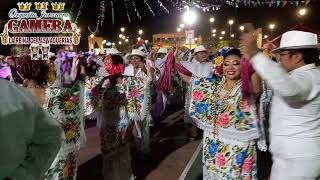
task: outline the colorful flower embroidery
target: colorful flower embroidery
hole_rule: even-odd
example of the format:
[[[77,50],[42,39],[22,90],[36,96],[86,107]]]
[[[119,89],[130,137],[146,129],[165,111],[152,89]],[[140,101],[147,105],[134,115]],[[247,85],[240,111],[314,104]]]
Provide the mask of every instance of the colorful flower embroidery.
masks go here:
[[[212,135],[207,136],[207,134],[204,134],[203,149],[203,159],[205,171],[204,177],[209,177],[211,176],[217,179],[242,179],[254,177],[256,174],[256,147],[254,141],[250,142],[242,146],[234,144],[227,143],[214,139]]]
[[[209,151],[208,151],[211,156],[214,156],[216,153],[218,149],[217,144],[214,142],[212,142],[209,147]]]
[[[66,103],[65,101],[65,108],[67,111],[71,111],[75,108],[75,104],[71,101],[67,101]]]
[[[197,101],[202,101],[204,97],[203,93],[201,91],[197,90],[193,92],[193,96],[192,94],[194,100]]]
[[[221,168],[221,167],[225,166],[226,162],[225,157],[222,153],[219,153],[216,158],[216,163],[217,167]]]
[[[211,98],[212,94],[214,91],[214,85],[217,81],[217,80],[216,76],[212,78],[199,78],[201,79],[194,78],[192,89],[190,105],[189,110],[189,114],[194,120],[198,120],[203,122],[206,123],[212,123],[212,120],[214,115],[212,109],[211,102]]]
[[[219,115],[218,118],[218,124],[221,128],[222,127],[226,128],[230,126],[230,118],[228,113],[223,113]]]
[[[75,180],[76,178],[77,172],[76,153],[74,152],[70,152],[72,153],[63,154],[59,154],[49,170],[47,172],[44,179],[47,180],[51,180],[54,178],[56,178],[66,180]]]
[[[247,157],[244,161],[243,168],[243,172],[248,173],[252,171],[253,160],[252,157]]]
[[[79,138],[80,140],[81,125],[80,116],[82,116],[82,107],[79,102],[80,96],[80,86],[77,85],[71,88],[53,88],[49,89],[50,91],[50,97],[48,97],[48,102],[47,109],[48,113],[60,122],[63,129],[64,129],[65,139],[65,144],[67,145],[71,143],[74,144],[80,143]]]

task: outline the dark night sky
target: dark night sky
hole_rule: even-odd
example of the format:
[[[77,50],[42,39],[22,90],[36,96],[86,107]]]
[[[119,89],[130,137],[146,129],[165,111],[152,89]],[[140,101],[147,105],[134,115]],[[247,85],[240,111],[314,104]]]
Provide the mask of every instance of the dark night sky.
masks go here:
[[[229,27],[227,23],[230,18],[234,19],[235,23],[233,26],[234,31],[238,31],[240,24],[246,22],[253,22],[258,27],[262,27],[267,30],[267,35],[271,32],[267,29],[267,25],[271,22],[274,22],[277,26],[274,32],[274,36],[298,24],[303,24],[313,28],[320,29],[320,0],[315,0],[308,5],[308,15],[300,19],[297,15],[297,11],[300,6],[296,7],[289,4],[285,7],[275,7],[271,8],[267,7],[243,7],[241,6],[237,8],[223,5],[221,9],[216,11],[212,11],[205,13],[201,10],[197,8],[198,20],[194,26],[197,33],[205,34],[209,29],[209,17],[212,16],[216,19],[213,26],[219,31],[226,30],[228,33]],[[126,34],[135,39],[138,37],[137,31],[141,28],[145,31],[143,38],[151,40],[151,35],[154,33],[167,32],[176,32],[178,24],[182,23],[181,12],[171,6],[168,0],[161,0],[166,7],[170,10],[170,14],[167,14],[157,5],[156,0],[150,0],[148,1],[157,16],[153,17],[143,2],[145,0],[135,0],[137,8],[142,17],[141,22],[137,17],[132,6],[129,6],[132,23],[128,22],[124,8],[124,0],[114,0],[115,16],[115,24],[113,25],[111,21],[111,10],[109,1],[105,0],[107,5],[105,22],[99,34],[108,39],[113,39],[118,41],[117,37],[120,32],[120,28],[123,26],[127,28],[131,34]],[[99,11],[99,4],[100,0],[85,0],[86,2],[79,20],[79,26],[81,29],[84,37],[88,36],[89,32],[85,31],[89,25],[94,30]],[[12,0],[0,0],[0,19],[7,19],[8,17],[7,12],[12,8],[16,7],[16,1]],[[77,6],[76,5],[75,14],[80,5],[81,0],[72,0],[68,0],[66,7],[69,11],[73,1],[75,1]]]

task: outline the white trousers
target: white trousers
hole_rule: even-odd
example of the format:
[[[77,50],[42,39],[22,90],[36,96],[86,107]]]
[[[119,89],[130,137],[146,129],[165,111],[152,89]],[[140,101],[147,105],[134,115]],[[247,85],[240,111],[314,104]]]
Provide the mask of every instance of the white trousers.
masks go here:
[[[270,180],[319,180],[320,178],[320,157],[308,158],[287,158],[287,159],[275,156],[274,158],[273,156],[273,162]]]
[[[272,155],[273,162],[270,179],[273,180],[320,180],[320,151],[318,154],[318,148],[320,144],[318,144],[313,141],[309,139],[298,139],[282,136],[272,136],[271,134],[270,139],[271,141],[270,148]]]

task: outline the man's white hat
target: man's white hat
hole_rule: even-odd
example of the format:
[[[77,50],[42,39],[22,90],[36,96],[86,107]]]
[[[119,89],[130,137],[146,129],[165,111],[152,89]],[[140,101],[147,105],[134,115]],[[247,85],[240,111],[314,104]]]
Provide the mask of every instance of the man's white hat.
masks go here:
[[[50,44],[41,44],[41,47],[50,47]]]
[[[319,49],[320,45],[319,47],[318,41],[317,34],[312,33],[308,32],[300,31],[289,31],[285,33],[282,36],[279,48],[273,50],[272,52],[278,52],[282,50],[301,49],[308,49],[312,48]]]
[[[143,58],[145,57],[145,53],[138,49],[133,49],[131,54],[127,56],[127,59],[131,59],[132,56],[139,56]]]
[[[161,48],[154,54],[167,54],[168,52],[167,48]]]
[[[111,54],[112,55],[118,55],[122,53],[117,49],[115,48],[111,48],[109,52],[108,51],[107,55]]]
[[[208,52],[206,48],[202,45],[199,46],[198,46],[194,49],[194,53],[191,55],[194,55],[199,52]]]
[[[31,46],[29,47],[39,47],[39,44],[33,43],[29,45]]]

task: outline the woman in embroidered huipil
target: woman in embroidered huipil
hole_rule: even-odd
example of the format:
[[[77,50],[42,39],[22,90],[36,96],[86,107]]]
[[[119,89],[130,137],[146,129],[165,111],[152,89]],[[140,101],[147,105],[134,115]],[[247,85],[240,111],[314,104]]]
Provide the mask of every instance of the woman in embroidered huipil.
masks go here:
[[[259,133],[256,120],[256,110],[254,105],[254,98],[247,97],[243,96],[240,77],[241,72],[240,61],[241,56],[240,51],[236,49],[232,49],[224,55],[223,70],[223,78],[221,79],[214,76],[213,78],[201,78],[191,77],[192,91],[189,112],[192,119],[197,126],[204,130],[203,143],[203,179],[207,180],[252,179],[257,179],[256,164],[256,141],[259,137]],[[255,93],[259,92],[257,87]]]
[[[127,87],[123,83],[123,79],[122,75],[125,68],[122,57],[118,55],[108,55],[105,59],[105,68],[107,76],[102,78],[98,77],[101,80],[99,84],[92,89],[92,104],[97,117],[97,121],[101,122],[100,132],[101,148],[103,163],[103,167],[102,172],[105,180],[129,180],[134,179],[131,167],[131,160],[129,144],[129,139],[132,129],[133,122],[129,120],[126,109],[127,100],[126,99],[126,91]]]
[[[126,88],[125,91],[126,91],[127,105],[126,104],[128,116],[130,120],[134,121],[135,125],[134,124],[133,132],[135,139],[135,143],[136,149],[140,152],[144,154],[150,153],[150,146],[149,148],[150,138],[149,130],[151,123],[152,119],[150,111],[151,107],[151,96],[150,91],[152,79],[154,79],[154,69],[149,66],[144,64],[145,53],[137,49],[133,49],[132,53],[127,57],[130,61],[130,65],[125,68],[123,79],[123,83]]]
[[[74,180],[76,179],[78,166],[77,161],[77,154],[80,150],[80,146],[84,144],[85,138],[83,115],[84,108],[83,97],[84,88],[82,80],[80,82],[79,60],[78,56],[73,53],[62,52],[64,57],[59,57],[56,61],[64,60],[71,62],[69,67],[58,66],[64,63],[56,62],[56,72],[56,80],[54,84],[47,88],[46,93],[46,103],[44,104],[44,108],[53,118],[59,122],[64,131],[64,137],[61,148],[50,168],[47,172],[45,178],[47,180],[69,179]],[[69,75],[68,83],[63,82],[61,76],[65,77]]]
[[[81,93],[81,89],[78,83],[69,88],[47,86],[45,82],[48,82],[47,73],[48,68],[46,62],[41,60],[33,61],[30,56],[22,56],[17,62],[17,71],[24,80],[23,85],[29,89],[37,98],[38,101],[53,119],[53,120],[58,121],[64,131],[64,135],[61,143],[61,147],[50,168],[45,175],[44,179],[48,180],[69,179],[76,179],[77,167],[76,154],[80,148],[80,144],[84,138],[84,129],[82,120],[83,114],[83,104],[80,100]],[[77,63],[74,64],[76,67]]]

